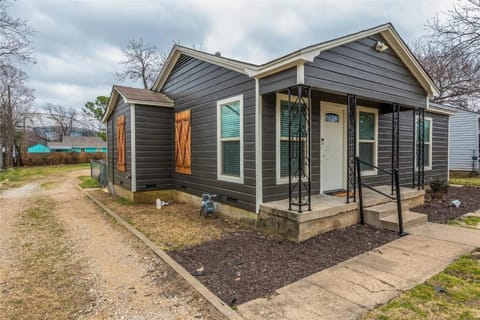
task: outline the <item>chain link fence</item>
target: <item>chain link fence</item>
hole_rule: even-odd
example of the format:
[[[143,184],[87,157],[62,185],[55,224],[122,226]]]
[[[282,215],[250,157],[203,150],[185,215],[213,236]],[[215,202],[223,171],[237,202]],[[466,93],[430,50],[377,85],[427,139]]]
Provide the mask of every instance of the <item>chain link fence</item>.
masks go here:
[[[108,186],[107,185],[107,165],[105,160],[91,160],[90,163],[91,174],[91,178],[97,180],[102,187]]]

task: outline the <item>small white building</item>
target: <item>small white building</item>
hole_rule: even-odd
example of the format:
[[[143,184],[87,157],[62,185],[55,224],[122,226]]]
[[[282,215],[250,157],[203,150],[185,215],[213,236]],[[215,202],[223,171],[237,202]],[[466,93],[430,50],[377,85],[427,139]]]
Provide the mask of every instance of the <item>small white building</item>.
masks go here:
[[[480,161],[479,163],[480,129],[480,112],[467,111],[454,108],[455,114],[450,117],[450,132],[449,155],[449,170],[471,171],[479,169]]]

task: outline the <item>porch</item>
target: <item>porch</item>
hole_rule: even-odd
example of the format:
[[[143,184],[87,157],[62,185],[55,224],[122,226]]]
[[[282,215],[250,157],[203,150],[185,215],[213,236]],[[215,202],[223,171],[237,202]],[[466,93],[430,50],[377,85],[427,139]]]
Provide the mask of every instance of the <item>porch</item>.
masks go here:
[[[311,210],[300,212],[296,210],[288,210],[289,204],[289,199],[274,201],[261,204],[258,217],[257,226],[267,232],[279,235],[289,240],[297,242],[303,241],[321,233],[353,225],[361,221],[359,202],[347,201],[345,196],[339,196],[323,194],[311,195]],[[366,188],[363,192],[364,222],[378,227],[395,231],[399,229],[396,201]],[[416,188],[400,187],[402,208],[403,224],[406,229],[426,222],[426,215],[409,211],[410,208],[423,204],[425,191]],[[392,191],[390,185],[380,185],[375,189],[388,194]]]

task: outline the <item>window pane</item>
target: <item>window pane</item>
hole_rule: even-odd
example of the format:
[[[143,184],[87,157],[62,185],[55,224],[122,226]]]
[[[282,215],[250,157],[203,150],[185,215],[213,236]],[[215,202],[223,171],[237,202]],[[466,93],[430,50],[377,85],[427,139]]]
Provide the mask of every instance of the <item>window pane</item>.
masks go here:
[[[430,120],[425,120],[424,123],[424,140],[426,143],[430,142],[430,138],[431,122]],[[419,140],[418,133],[418,126],[419,122],[417,118],[415,132],[416,138],[417,144]]]
[[[240,176],[240,141],[226,141],[222,142],[223,148],[222,152],[223,154],[223,174],[233,176]]]
[[[280,104],[280,133],[281,137],[288,137],[289,123],[288,101],[281,101]],[[294,134],[298,131],[299,127],[298,122],[299,124],[299,114],[295,112],[292,112],[292,125],[291,129]],[[305,115],[302,111],[302,125],[305,126]],[[292,108],[294,108],[294,104],[292,102]],[[304,105],[301,106],[303,106],[302,110],[304,109]]]
[[[366,112],[360,112],[359,115],[359,139],[362,140],[374,140],[375,138],[375,115],[374,113]]]
[[[288,177],[289,166],[288,147],[288,141],[280,141],[280,177]],[[302,148],[302,155],[299,159],[298,152],[298,143],[292,141],[292,154],[291,158],[292,168],[292,175],[295,175],[299,164],[300,159],[301,163],[303,169],[304,165],[304,156],[307,151],[305,149],[305,142],[303,141],[301,142]]]
[[[425,162],[425,166],[430,166],[430,146],[429,144],[425,144],[424,147],[424,154]]]
[[[221,108],[221,137],[223,138],[240,137],[240,101],[236,101],[231,103],[222,105]]]
[[[427,167],[431,165],[430,160],[431,162],[430,155],[430,144],[425,144],[424,147],[424,157],[425,161],[424,163],[426,167]],[[418,162],[418,154],[417,156],[418,148],[418,142],[417,145],[415,152],[416,152],[415,163],[416,163],[416,167],[419,167]]]
[[[426,143],[430,142],[430,135],[431,125],[431,121],[427,120],[425,120],[424,123],[424,138]]]
[[[288,141],[280,141],[280,173],[281,177],[285,177],[288,176],[289,165],[288,152]]]
[[[359,157],[362,161],[375,165],[374,160],[374,143],[360,142],[359,145]],[[372,170],[372,168],[363,164],[361,164],[361,171],[366,170]]]

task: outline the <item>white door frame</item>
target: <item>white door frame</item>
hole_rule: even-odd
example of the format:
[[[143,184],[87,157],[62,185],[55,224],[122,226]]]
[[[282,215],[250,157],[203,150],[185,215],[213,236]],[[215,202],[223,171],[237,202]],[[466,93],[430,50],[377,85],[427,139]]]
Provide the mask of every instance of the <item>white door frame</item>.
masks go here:
[[[323,129],[324,117],[322,112],[324,107],[332,107],[337,108],[343,112],[343,128],[344,126],[343,135],[343,158],[344,160],[342,174],[342,188],[346,188],[347,166],[347,124],[347,106],[343,104],[334,103],[325,101],[321,101],[320,104],[320,177],[319,181],[320,185],[320,193],[323,193],[325,191],[322,184],[323,174],[324,169],[322,165],[323,151],[323,146],[321,142],[321,139],[323,135]]]

